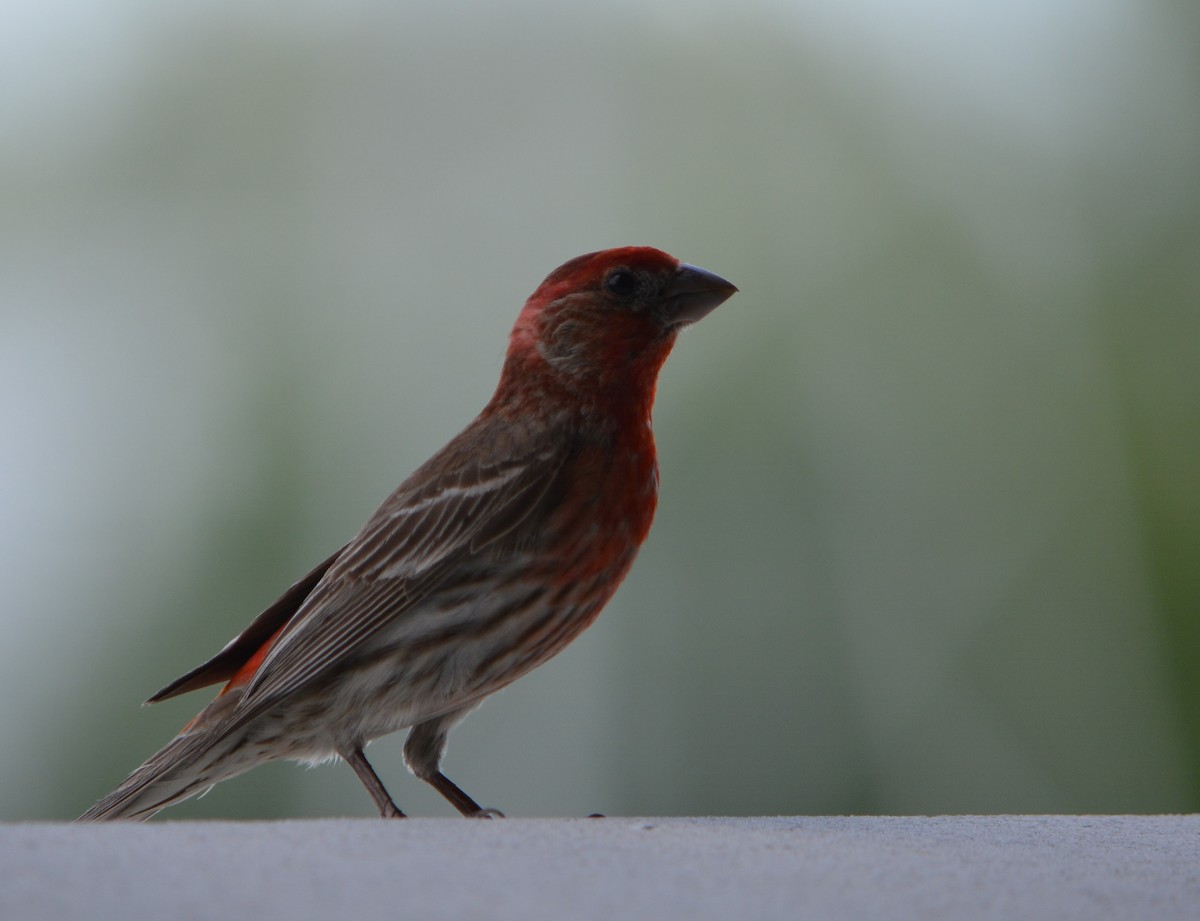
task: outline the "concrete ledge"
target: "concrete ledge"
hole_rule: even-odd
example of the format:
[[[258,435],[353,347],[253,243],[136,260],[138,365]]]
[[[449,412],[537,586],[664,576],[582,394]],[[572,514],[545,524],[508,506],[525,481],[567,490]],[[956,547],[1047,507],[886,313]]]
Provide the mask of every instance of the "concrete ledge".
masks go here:
[[[14,824],[0,825],[0,919],[187,919],[222,921],[238,918],[464,919],[798,919],[1087,919],[1119,918],[1194,919],[1200,916],[1200,816],[886,818],[506,819],[331,820],[260,823],[197,822],[104,825]]]

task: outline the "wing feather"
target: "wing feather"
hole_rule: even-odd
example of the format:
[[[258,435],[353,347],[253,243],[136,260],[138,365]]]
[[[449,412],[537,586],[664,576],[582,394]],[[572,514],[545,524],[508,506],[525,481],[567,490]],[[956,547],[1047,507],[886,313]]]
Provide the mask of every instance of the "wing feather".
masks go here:
[[[229,680],[254,654],[273,635],[302,607],[304,602],[345,548],[343,547],[326,559],[293,585],[278,599],[258,616],[251,624],[214,656],[160,690],[148,699],[147,703],[155,703],[209,685]]]
[[[444,581],[455,560],[477,553],[516,527],[539,503],[555,481],[569,453],[569,446],[561,442],[516,456],[509,453],[489,459],[462,450],[470,428],[404,483],[380,508],[357,537],[351,541],[279,636],[248,686],[237,709],[245,718],[303,686],[334,664],[353,654],[369,637],[412,610]],[[491,439],[491,443],[504,445],[510,439]]]

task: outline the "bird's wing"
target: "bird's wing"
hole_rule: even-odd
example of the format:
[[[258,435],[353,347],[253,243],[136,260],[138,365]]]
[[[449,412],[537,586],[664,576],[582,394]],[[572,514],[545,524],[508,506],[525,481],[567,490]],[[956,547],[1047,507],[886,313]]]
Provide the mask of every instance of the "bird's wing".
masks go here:
[[[511,531],[535,509],[551,488],[568,455],[570,447],[559,439],[521,452],[505,432],[491,431],[488,437],[471,437],[474,425],[421,468],[387,500],[343,552],[294,617],[284,628],[246,687],[237,711],[245,718],[300,687],[354,651],[379,630],[409,612],[444,580],[454,561],[479,550]]]
[[[233,677],[255,654],[302,606],[306,599],[330,567],[344,551],[343,547],[318,565],[294,584],[247,627],[214,656],[160,690],[148,699],[146,703],[156,703],[199,688],[226,681]]]

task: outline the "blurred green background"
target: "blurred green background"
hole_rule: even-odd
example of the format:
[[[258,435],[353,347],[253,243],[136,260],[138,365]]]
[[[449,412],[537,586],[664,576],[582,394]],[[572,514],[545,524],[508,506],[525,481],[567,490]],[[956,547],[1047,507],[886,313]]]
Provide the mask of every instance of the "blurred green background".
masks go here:
[[[142,699],[219,648],[292,581],[350,536],[395,485],[472,417],[490,395],[517,308],[549,270],[576,254],[617,244],[653,244],[732,279],[743,292],[683,338],[662,376],[656,418],[663,477],[658,523],[629,580],[596,626],[557,659],[489,701],[453,734],[445,771],[480,801],[514,815],[1192,811],[1200,804],[1200,9],[1191,0],[1024,0],[1003,4],[883,0],[612,3],[152,2],[55,0],[0,10],[0,620],[0,818],[71,818],[108,790],[202,706],[206,691],[143,711]],[[347,767],[274,764],[228,783],[167,817],[372,815],[370,802]],[[451,815],[450,807],[404,772],[398,735],[369,750],[399,804],[415,815]]]

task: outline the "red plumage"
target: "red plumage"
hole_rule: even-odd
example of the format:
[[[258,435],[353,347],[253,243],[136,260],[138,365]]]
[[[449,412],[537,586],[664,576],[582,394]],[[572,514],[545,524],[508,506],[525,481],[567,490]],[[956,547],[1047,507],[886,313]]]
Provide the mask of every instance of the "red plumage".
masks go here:
[[[143,818],[265,761],[282,758],[316,762],[339,756],[352,765],[384,816],[402,816],[361,752],[369,740],[410,727],[403,754],[410,769],[437,789],[465,815],[489,814],[439,771],[447,731],[482,700],[555,654],[592,622],[620,584],[649,530],[657,501],[658,471],[650,420],[657,376],[681,326],[695,321],[736,292],[730,283],[652,248],[630,247],[579,256],[550,273],[516,319],[498,389],[479,417],[392,493],[353,540],[295,584],[219,654],[153,696],[152,702],[224,680],[224,689],[171,741],[80,819]]]

